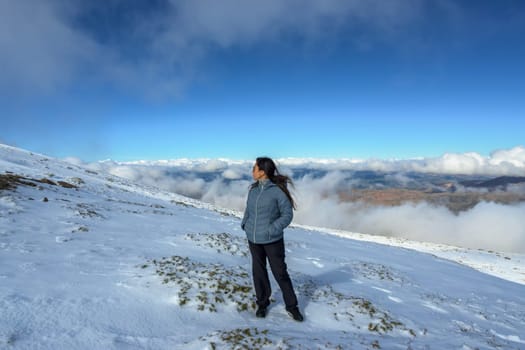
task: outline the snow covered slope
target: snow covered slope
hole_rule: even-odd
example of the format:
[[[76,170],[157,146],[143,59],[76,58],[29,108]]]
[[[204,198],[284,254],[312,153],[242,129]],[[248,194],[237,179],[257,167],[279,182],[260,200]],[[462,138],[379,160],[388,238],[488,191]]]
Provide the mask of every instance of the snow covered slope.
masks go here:
[[[278,286],[274,288],[274,300],[266,320],[254,317],[248,250],[237,213],[220,209],[173,194],[137,185],[122,179],[0,144],[0,348],[13,349],[385,349],[525,349],[525,285],[486,274],[456,262],[418,251],[369,241],[340,232],[336,235],[313,228],[293,227],[286,230],[287,261],[305,317],[305,323],[297,323],[286,315]],[[448,250],[447,257],[459,261],[464,251]]]

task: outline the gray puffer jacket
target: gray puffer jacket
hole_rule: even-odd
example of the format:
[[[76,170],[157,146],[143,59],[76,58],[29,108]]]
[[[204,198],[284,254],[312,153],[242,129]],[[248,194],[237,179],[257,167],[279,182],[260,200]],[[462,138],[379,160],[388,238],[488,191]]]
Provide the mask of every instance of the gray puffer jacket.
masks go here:
[[[275,184],[269,180],[258,181],[258,185],[251,189],[248,195],[246,207],[241,225],[246,234],[249,241],[253,243],[262,244],[271,243],[279,240],[283,238],[283,231],[291,222],[293,218],[292,204],[284,192]]]

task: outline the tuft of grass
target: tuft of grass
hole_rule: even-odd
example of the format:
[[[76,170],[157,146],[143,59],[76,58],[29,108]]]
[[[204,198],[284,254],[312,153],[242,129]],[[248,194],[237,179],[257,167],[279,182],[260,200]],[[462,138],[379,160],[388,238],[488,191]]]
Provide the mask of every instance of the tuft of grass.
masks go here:
[[[54,186],[55,186],[58,184],[53,181],[47,178],[43,178],[37,181],[43,184],[48,184]]]
[[[377,349],[381,349],[381,347],[378,341],[376,340],[374,340],[371,344],[372,348]]]
[[[194,261],[187,257],[173,256],[169,258],[154,259],[143,265],[146,269],[151,263],[155,268],[155,273],[162,278],[162,283],[174,286],[177,290],[178,301],[181,306],[192,305],[199,311],[217,312],[218,305],[235,305],[238,312],[246,311],[255,309],[251,284],[248,272],[240,266],[228,267],[221,264],[210,264]]]
[[[70,183],[63,181],[57,181],[57,184],[62,187],[70,189],[72,188],[77,189],[78,187]]]
[[[333,310],[332,314],[335,320],[343,322],[348,321],[352,322],[356,328],[360,328],[361,324],[356,321],[355,315],[365,315],[368,319],[368,331],[383,334],[390,332],[397,328],[406,331],[415,336],[415,332],[411,329],[409,329],[401,322],[395,319],[385,311],[381,310],[369,300],[364,298],[345,294],[335,291],[331,285],[326,285],[320,286],[310,279],[305,282],[298,285],[297,290],[302,294],[307,296],[313,301],[323,303]],[[361,317],[359,322],[363,322]]]
[[[376,263],[360,261],[352,265],[352,271],[359,273],[362,277],[373,280],[377,280],[395,282],[401,284],[407,282],[402,276],[390,267],[385,265]]]
[[[15,189],[18,185],[22,185],[34,187],[38,185],[35,183],[45,184],[53,186],[61,186],[65,188],[77,188],[77,186],[71,184],[66,182],[62,181],[55,182],[47,178],[35,179],[22,176],[11,173],[4,174],[0,174],[0,190]],[[53,174],[48,174],[49,177],[53,177]]]
[[[30,181],[38,181],[18,175],[11,173],[6,173],[4,174],[0,174],[0,190],[9,190],[14,189],[19,185],[24,185],[29,186],[36,187],[36,184]]]
[[[181,201],[171,200],[171,203],[174,204],[185,207],[190,207],[190,205],[188,205],[188,204]]]
[[[215,249],[217,253],[227,253],[234,256],[239,256],[246,257],[248,253],[247,254],[246,239],[224,232],[216,234],[206,233],[190,233],[185,235],[185,240],[190,240],[200,246]]]
[[[207,342],[211,349],[228,349],[237,350],[242,349],[251,350],[274,349],[286,350],[290,348],[288,344],[284,341],[280,341],[278,343],[270,338],[268,329],[260,330],[257,328],[237,328],[232,330],[220,330],[198,338],[202,341]]]
[[[81,203],[77,204],[77,214],[80,216],[84,218],[104,218],[104,216],[100,214],[93,209],[92,209],[90,205],[85,203]]]

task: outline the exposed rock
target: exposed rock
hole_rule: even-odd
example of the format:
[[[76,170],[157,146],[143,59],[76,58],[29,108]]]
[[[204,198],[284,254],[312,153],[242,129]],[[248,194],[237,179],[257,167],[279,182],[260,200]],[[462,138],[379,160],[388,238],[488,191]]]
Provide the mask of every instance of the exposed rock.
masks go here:
[[[57,184],[62,187],[67,188],[76,188],[78,187],[74,185],[67,182],[61,181],[57,181]]]
[[[59,181],[55,182],[47,178],[38,179],[34,179],[15,174],[9,172],[4,174],[0,174],[0,190],[11,190],[16,188],[20,185],[35,187],[37,186],[37,183],[50,185],[54,186],[58,185],[65,188],[78,188],[78,187],[70,183],[63,181]]]

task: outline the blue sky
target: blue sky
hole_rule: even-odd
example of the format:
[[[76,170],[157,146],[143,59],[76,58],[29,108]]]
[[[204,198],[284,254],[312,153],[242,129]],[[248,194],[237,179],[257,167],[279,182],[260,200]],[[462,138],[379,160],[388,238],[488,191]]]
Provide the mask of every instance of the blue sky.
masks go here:
[[[219,157],[248,160],[263,154],[274,157],[383,158],[435,157],[447,152],[477,152],[481,154],[525,144],[525,18],[524,1],[424,1],[406,0],[378,1],[210,1],[136,1],[114,0],[89,4],[82,1],[30,0],[0,3],[0,66],[5,68],[0,77],[0,142],[58,157],[74,156],[89,161],[111,158],[117,160]]]

